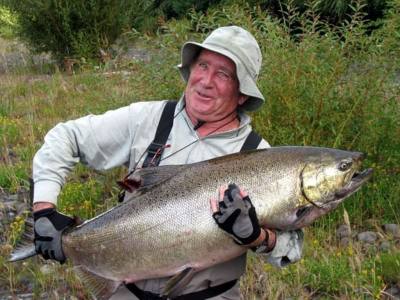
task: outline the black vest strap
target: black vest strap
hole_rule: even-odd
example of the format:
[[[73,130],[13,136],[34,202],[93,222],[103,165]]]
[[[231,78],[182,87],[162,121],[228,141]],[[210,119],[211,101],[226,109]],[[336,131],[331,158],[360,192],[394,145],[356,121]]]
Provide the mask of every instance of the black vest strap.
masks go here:
[[[214,297],[223,293],[230,289],[236,284],[237,280],[236,279],[216,286],[210,287],[204,290],[186,294],[172,298],[170,298],[149,292],[141,290],[133,283],[126,284],[127,289],[133,293],[137,297],[141,300],[158,300],[162,299],[164,300],[168,299],[179,300],[202,300]]]
[[[251,131],[251,132],[247,137],[240,151],[240,152],[257,149],[257,148],[260,143],[262,139],[255,131]]]
[[[142,166],[143,168],[151,166],[158,166],[167,140],[173,125],[175,108],[178,102],[174,101],[168,101],[165,106],[162,113],[156,132],[153,142],[149,146],[147,151],[148,153],[146,158]]]

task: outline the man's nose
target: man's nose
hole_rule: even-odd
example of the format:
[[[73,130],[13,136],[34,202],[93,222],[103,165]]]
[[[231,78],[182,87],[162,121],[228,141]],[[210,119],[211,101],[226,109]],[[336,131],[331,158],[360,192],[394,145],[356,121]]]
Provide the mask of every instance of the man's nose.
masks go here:
[[[204,87],[208,88],[212,88],[213,82],[213,77],[212,72],[208,71],[209,72],[205,72],[202,74],[201,83],[202,83]]]

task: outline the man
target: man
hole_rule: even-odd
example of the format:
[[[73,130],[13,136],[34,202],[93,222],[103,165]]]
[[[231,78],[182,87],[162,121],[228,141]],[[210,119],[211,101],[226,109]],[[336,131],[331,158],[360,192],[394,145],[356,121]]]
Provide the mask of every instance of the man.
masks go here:
[[[250,119],[244,112],[257,110],[265,100],[256,85],[261,65],[261,52],[257,42],[249,32],[236,26],[218,28],[210,34],[203,43],[188,42],[183,46],[181,63],[178,67],[187,84],[184,94],[174,110],[172,127],[167,140],[168,147],[160,147],[163,151],[159,165],[192,163],[232,153],[239,152],[251,132]],[[67,175],[76,163],[80,162],[96,169],[102,170],[125,164],[132,170],[142,166],[146,158],[147,151],[154,138],[166,101],[136,103],[98,116],[92,115],[58,125],[46,135],[44,144],[34,158],[33,175],[35,185],[34,196],[35,240],[36,250],[45,257],[64,262],[66,258],[62,251],[60,238],[63,230],[72,224],[72,219],[59,213],[55,209],[58,195]],[[278,232],[260,227],[249,195],[241,188],[232,183],[218,192],[218,200],[211,199],[211,207],[216,224],[242,246],[265,254],[268,261],[277,266],[282,266],[300,259],[303,239],[301,232]],[[238,280],[245,270],[246,255],[196,273],[193,279],[180,291],[181,299],[203,299],[205,290],[208,299],[240,299]],[[136,295],[141,299],[158,299],[169,278],[156,278],[122,286],[111,299],[137,299]],[[270,147],[266,141],[262,139],[257,148]],[[184,294],[192,296],[184,298]]]

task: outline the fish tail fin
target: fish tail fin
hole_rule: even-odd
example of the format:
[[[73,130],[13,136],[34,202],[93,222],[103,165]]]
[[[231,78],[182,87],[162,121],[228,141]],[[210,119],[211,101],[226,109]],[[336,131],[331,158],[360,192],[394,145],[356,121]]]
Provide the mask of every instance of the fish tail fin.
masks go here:
[[[13,250],[9,257],[8,262],[14,262],[26,259],[27,258],[37,255],[37,253],[33,244],[29,245],[27,245],[18,247]]]
[[[33,239],[34,241],[33,219],[30,215],[25,221],[24,226],[24,230],[22,234],[13,251],[11,252],[10,257],[8,260],[9,262],[13,262],[26,259],[27,258],[37,255],[34,244]]]
[[[121,282],[112,280],[99,276],[82,266],[75,266],[74,269],[80,279],[88,288],[95,298],[96,299],[105,300],[110,298],[115,292],[119,286],[120,286]]]

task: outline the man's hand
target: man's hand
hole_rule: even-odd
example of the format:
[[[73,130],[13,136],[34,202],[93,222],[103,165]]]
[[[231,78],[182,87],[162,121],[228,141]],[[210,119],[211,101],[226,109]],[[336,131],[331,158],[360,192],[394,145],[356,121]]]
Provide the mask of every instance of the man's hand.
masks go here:
[[[34,217],[34,240],[36,251],[37,253],[42,255],[44,259],[53,259],[59,261],[61,264],[65,262],[66,258],[62,250],[61,237],[64,230],[74,224],[74,219],[59,213],[53,208],[47,208],[38,211],[34,211],[33,215]]]
[[[241,245],[251,246],[255,246],[265,240],[266,236],[265,231],[261,229],[258,220],[255,210],[248,195],[240,190],[238,186],[234,184],[229,184],[228,189],[220,189],[218,207],[215,200],[210,203],[213,211],[213,217],[220,228],[232,236],[237,243]]]

